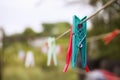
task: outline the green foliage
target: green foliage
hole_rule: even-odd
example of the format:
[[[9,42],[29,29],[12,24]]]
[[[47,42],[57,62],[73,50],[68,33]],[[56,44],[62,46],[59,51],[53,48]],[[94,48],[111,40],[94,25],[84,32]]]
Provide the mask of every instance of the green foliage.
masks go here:
[[[55,36],[59,35],[69,29],[70,25],[69,23],[65,22],[59,22],[54,24],[48,23],[43,23],[42,25],[44,29],[45,30],[41,33],[42,35],[43,36]]]
[[[44,32],[42,32],[42,36],[46,36],[51,35],[51,29],[55,27],[53,26],[56,24],[44,23],[42,25],[44,29]]]
[[[109,16],[109,21],[106,23],[104,19],[101,17],[95,16],[95,17],[92,21],[93,25],[93,29],[92,30],[88,32],[88,37],[100,35],[106,33],[111,32],[116,29],[120,29],[120,13],[115,11],[115,9],[110,7],[114,7],[113,6],[109,6],[106,10],[105,8],[105,12],[107,12]],[[116,59],[120,60],[120,56],[119,51],[120,53],[119,48],[120,50],[120,44],[119,46],[120,40],[119,41],[120,37],[120,33],[116,38],[111,41],[108,45],[105,45],[102,39],[98,41],[97,40],[99,50],[99,54],[101,58],[103,57],[111,59]],[[109,0],[104,0],[104,1],[102,0],[102,2],[103,4],[107,2]],[[90,0],[93,1],[94,4],[97,4],[95,3],[99,0]],[[104,12],[103,15],[101,16],[104,16]],[[114,3],[112,4],[114,5]]]
[[[110,0],[90,0],[89,2],[92,6],[96,6],[97,2],[102,2],[102,4],[104,4]]]
[[[90,4],[94,6],[95,6],[98,0],[90,0]]]
[[[26,29],[23,33],[24,36],[35,36],[37,34],[29,27],[27,28]]]
[[[57,59],[58,57],[58,66],[56,67],[52,64],[50,67],[46,66],[47,59],[47,55],[42,53],[40,50],[40,49],[29,46],[21,42],[16,42],[11,45],[9,45],[6,49],[5,47],[4,60],[4,69],[3,80],[57,80],[55,79],[60,80],[71,80],[69,79],[76,80],[77,78],[76,74],[70,67],[67,73],[63,73],[62,71],[65,64],[65,57],[67,49],[68,42],[68,38],[64,38],[62,39],[57,41],[57,44],[59,44],[63,47],[64,51],[63,49],[62,53],[58,54]],[[35,67],[25,68],[24,63],[24,62],[19,59],[18,56],[18,50],[21,49],[25,51],[25,53],[29,50],[33,51],[35,58]]]

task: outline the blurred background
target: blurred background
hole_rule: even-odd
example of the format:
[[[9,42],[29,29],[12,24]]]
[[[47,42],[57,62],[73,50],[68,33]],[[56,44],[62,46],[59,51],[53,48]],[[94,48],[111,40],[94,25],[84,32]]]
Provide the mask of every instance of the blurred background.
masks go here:
[[[0,0],[0,80],[86,80],[99,80],[97,79],[87,79],[87,75],[91,74],[93,73],[89,73],[87,74],[82,70],[81,69],[81,62],[82,61],[78,60],[77,65],[77,69],[72,69],[70,65],[67,73],[63,73],[63,69],[65,64],[67,50],[69,42],[69,33],[60,39],[56,41],[57,47],[57,49],[56,47],[58,66],[54,66],[53,62],[51,60],[51,65],[47,67],[47,50],[48,50],[46,42],[48,37],[53,36],[51,37],[56,37],[68,30],[72,24],[72,21],[73,15],[77,15],[79,18],[83,18],[85,16],[89,16],[99,9],[106,3],[111,0]],[[110,73],[111,74],[115,77],[119,78],[120,76],[120,29],[120,0],[115,0],[115,2],[95,16],[91,19],[87,21],[87,39],[88,37],[89,41],[87,44],[88,64],[91,71],[90,72],[94,71],[95,70],[104,70]],[[112,36],[112,40],[108,43],[106,45],[105,39],[107,39],[103,37],[101,38],[96,40],[93,36],[105,35],[106,33],[110,33],[115,35],[114,36],[110,35]],[[119,34],[113,34],[115,29],[119,30]],[[101,80],[116,80],[114,79],[98,79]],[[103,75],[104,75],[101,71],[97,71],[99,72]],[[92,76],[95,77],[96,75]]]

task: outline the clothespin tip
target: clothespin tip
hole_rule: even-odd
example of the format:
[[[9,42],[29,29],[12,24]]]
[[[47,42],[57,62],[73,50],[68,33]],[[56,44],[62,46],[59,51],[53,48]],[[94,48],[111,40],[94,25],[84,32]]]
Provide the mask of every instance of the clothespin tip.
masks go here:
[[[89,69],[88,64],[85,69],[86,72],[89,72]]]
[[[68,64],[66,64],[63,70],[63,72],[66,72],[68,68]]]

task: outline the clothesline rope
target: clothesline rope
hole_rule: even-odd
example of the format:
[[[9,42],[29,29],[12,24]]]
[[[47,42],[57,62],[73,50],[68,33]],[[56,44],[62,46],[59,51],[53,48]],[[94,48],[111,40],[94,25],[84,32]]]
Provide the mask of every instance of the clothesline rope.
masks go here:
[[[90,19],[100,12],[101,11],[109,6],[114,2],[117,0],[111,0],[104,5],[103,6],[102,8],[97,11],[89,17],[86,19],[82,21],[81,21],[80,25],[81,24],[86,21]],[[69,29],[62,34],[55,39],[57,40],[61,38],[65,35],[70,32],[70,29]]]

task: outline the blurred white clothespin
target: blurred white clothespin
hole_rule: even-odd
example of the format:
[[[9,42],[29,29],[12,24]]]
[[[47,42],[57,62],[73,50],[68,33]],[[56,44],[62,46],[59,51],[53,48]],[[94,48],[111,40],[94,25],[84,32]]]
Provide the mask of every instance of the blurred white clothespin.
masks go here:
[[[53,56],[53,61],[55,66],[57,66],[57,60],[56,53],[56,49],[55,51],[56,47],[55,38],[51,37],[49,37],[48,40],[48,55],[47,66],[50,66],[50,64]]]
[[[31,66],[33,67],[35,65],[33,52],[32,51],[28,51],[26,56],[25,63],[25,67],[27,68]]]

